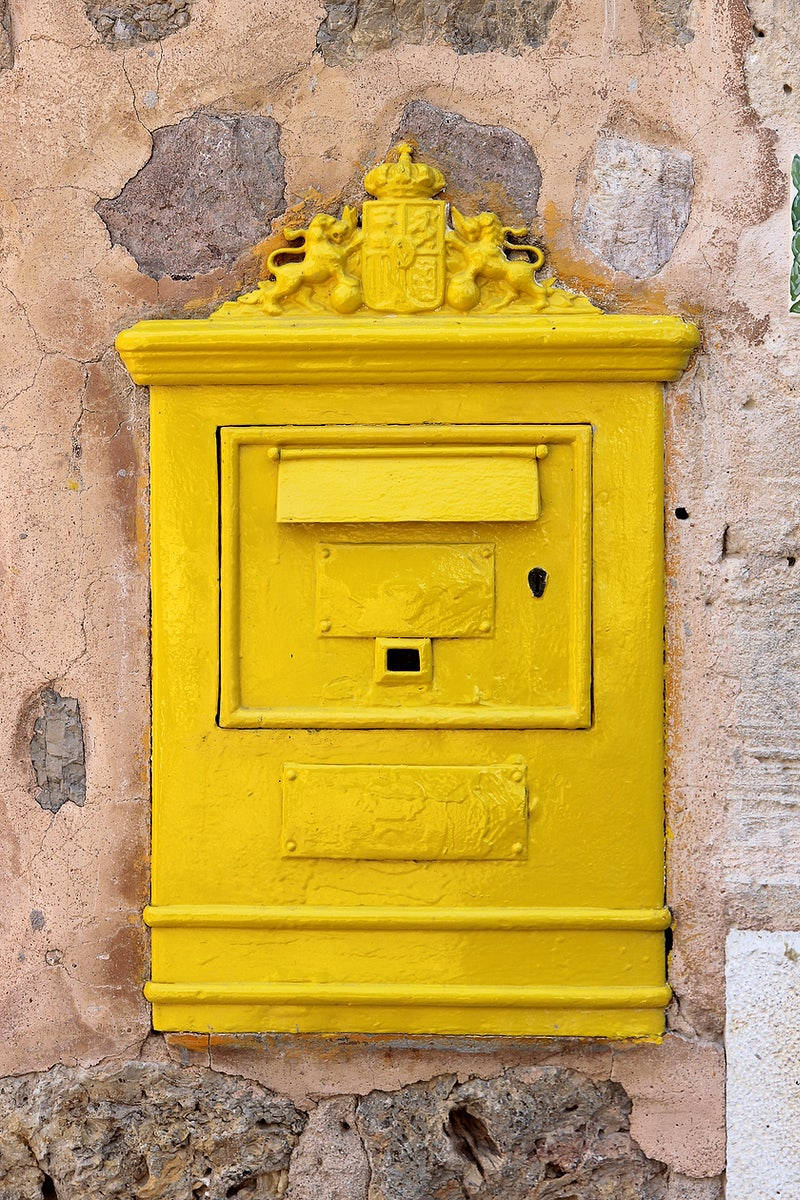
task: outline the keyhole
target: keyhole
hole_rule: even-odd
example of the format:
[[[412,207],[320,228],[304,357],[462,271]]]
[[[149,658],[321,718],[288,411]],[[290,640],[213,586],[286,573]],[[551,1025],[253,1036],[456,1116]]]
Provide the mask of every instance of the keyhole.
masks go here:
[[[541,598],[545,590],[548,578],[548,574],[546,570],[540,567],[534,567],[528,573],[527,579],[530,590],[534,598]]]

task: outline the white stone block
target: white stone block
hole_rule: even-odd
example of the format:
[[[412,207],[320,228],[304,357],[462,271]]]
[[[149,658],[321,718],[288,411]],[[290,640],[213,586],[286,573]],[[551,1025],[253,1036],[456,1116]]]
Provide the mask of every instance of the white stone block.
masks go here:
[[[776,932],[733,930],[728,936],[726,958],[727,998],[726,1046],[727,1050],[727,1116],[728,1136],[726,1200],[800,1200],[800,932]]]

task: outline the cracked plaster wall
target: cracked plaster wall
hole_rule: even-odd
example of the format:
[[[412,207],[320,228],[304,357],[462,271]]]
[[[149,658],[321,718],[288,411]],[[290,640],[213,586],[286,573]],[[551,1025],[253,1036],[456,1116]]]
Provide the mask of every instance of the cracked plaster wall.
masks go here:
[[[188,23],[161,13],[144,36],[89,19],[84,0],[9,0],[11,60],[0,39],[0,349],[4,364],[0,418],[4,546],[2,878],[8,881],[0,972],[0,1075],[134,1061],[201,1065],[274,1088],[304,1107],[448,1074],[491,1079],[508,1067],[531,1070],[545,1061],[620,1082],[632,1100],[631,1131],[645,1155],[668,1166],[670,1200],[718,1200],[722,1153],[724,941],[728,927],[796,929],[800,923],[796,609],[799,542],[796,397],[800,324],[787,316],[789,161],[800,145],[800,89],[792,76],[798,19],[790,2],[636,0],[560,0],[534,38],[464,49],[423,24],[418,37],[392,28],[357,52],[323,53],[325,6],[257,0],[193,0]],[[359,175],[421,103],[532,148],[526,188],[490,149],[458,183],[461,204],[503,201],[531,216],[555,274],[613,311],[678,312],[700,321],[705,342],[689,372],[667,392],[668,716],[669,899],[677,921],[670,976],[676,995],[663,1045],[638,1047],[362,1041],[154,1037],[141,993],[148,950],[139,915],[147,894],[148,821],[147,398],[133,387],[112,350],[114,334],[143,316],[201,314],[254,281],[279,232],[269,229],[252,252],[234,238],[229,254],[160,276],[110,237],[97,206],[114,200],[152,159],[155,133],[201,115],[275,121],[287,203],[297,215],[353,195]],[[578,217],[590,164],[608,139],[690,159],[693,187],[681,229],[662,264],[638,218],[644,244],[621,252],[613,228],[586,242]],[[85,749],[86,801],[47,811],[38,804],[29,744],[46,687],[79,703]],[[322,1114],[315,1117],[325,1159],[328,1141]]]

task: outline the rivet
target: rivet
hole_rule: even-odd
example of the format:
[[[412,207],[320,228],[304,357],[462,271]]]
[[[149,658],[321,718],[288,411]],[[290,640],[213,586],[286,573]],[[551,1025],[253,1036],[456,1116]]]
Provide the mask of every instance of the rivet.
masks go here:
[[[538,459],[542,459],[548,455],[548,445],[538,445],[536,448],[536,456]]]
[[[328,547],[321,547],[321,558],[330,558],[330,551]]]
[[[523,773],[519,770],[514,770],[511,777],[514,782],[521,782],[523,778]]]
[[[273,447],[275,446],[269,448],[268,453],[269,458],[273,460],[278,460],[280,457],[280,451],[279,447]]]
[[[489,632],[491,628],[491,625],[489,621],[485,620],[480,623],[479,628],[481,632]]]
[[[289,839],[285,845],[286,850],[290,853],[296,851],[297,845],[295,841]]]
[[[493,552],[492,548],[487,546],[483,548],[482,552],[482,556],[486,559],[491,558]]]
[[[292,781],[297,778],[297,772],[293,769],[289,769],[286,773],[287,780]]]
[[[519,856],[523,853],[524,847],[522,843],[517,842],[512,845],[512,851],[515,856]]]
[[[324,620],[320,622],[320,630],[324,633],[330,631],[331,627],[331,622],[328,620]]]

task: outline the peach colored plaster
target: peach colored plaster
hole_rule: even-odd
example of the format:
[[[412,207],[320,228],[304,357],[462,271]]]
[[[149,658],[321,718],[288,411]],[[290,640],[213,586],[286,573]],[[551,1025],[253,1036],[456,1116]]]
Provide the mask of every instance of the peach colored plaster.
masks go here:
[[[797,816],[779,822],[784,644],[753,616],[752,602],[782,611],[797,518],[792,513],[791,456],[798,436],[788,420],[800,330],[786,315],[788,264],[786,164],[800,140],[797,106],[766,123],[749,103],[742,56],[751,49],[750,25],[741,0],[701,0],[691,10],[694,39],[684,45],[654,39],[634,0],[561,2],[542,47],[515,54],[458,55],[443,44],[398,47],[344,69],[325,65],[314,49],[322,6],[264,0],[196,0],[190,26],[160,43],[123,50],[99,42],[80,0],[17,0],[13,7],[14,66],[0,74],[0,346],[4,357],[0,449],[5,484],[1,865],[7,889],[0,975],[0,1074],[142,1054],[160,1059],[167,1051],[151,1031],[140,985],[148,970],[139,913],[147,895],[148,814],[147,398],[132,387],[111,348],[116,332],[145,316],[197,311],[236,291],[249,256],[230,271],[188,281],[146,278],[128,253],[113,247],[94,206],[100,197],[113,197],[149,159],[151,130],[203,109],[273,115],[281,127],[290,205],[316,192],[335,197],[386,146],[404,105],[422,97],[475,122],[508,125],[534,146],[542,171],[539,232],[555,271],[612,310],[674,311],[699,319],[706,339],[695,367],[668,395],[669,896],[677,917],[670,1036],[660,1048],[387,1045],[245,1040],[211,1047],[209,1061],[300,1097],[365,1090],[440,1073],[492,1073],[549,1060],[619,1079],[634,1098],[634,1128],[644,1147],[687,1175],[708,1176],[721,1169],[723,942],[731,911],[739,921],[768,919],[771,898],[796,922],[786,860]],[[637,282],[606,267],[578,243],[574,215],[586,163],[599,133],[688,151],[693,156],[695,191],[690,221],[669,263],[654,279]],[[87,803],[50,814],[36,804],[27,744],[42,687],[81,700],[87,755]],[[170,1038],[169,1054],[196,1056]],[[766,917],[752,916],[756,892]]]

